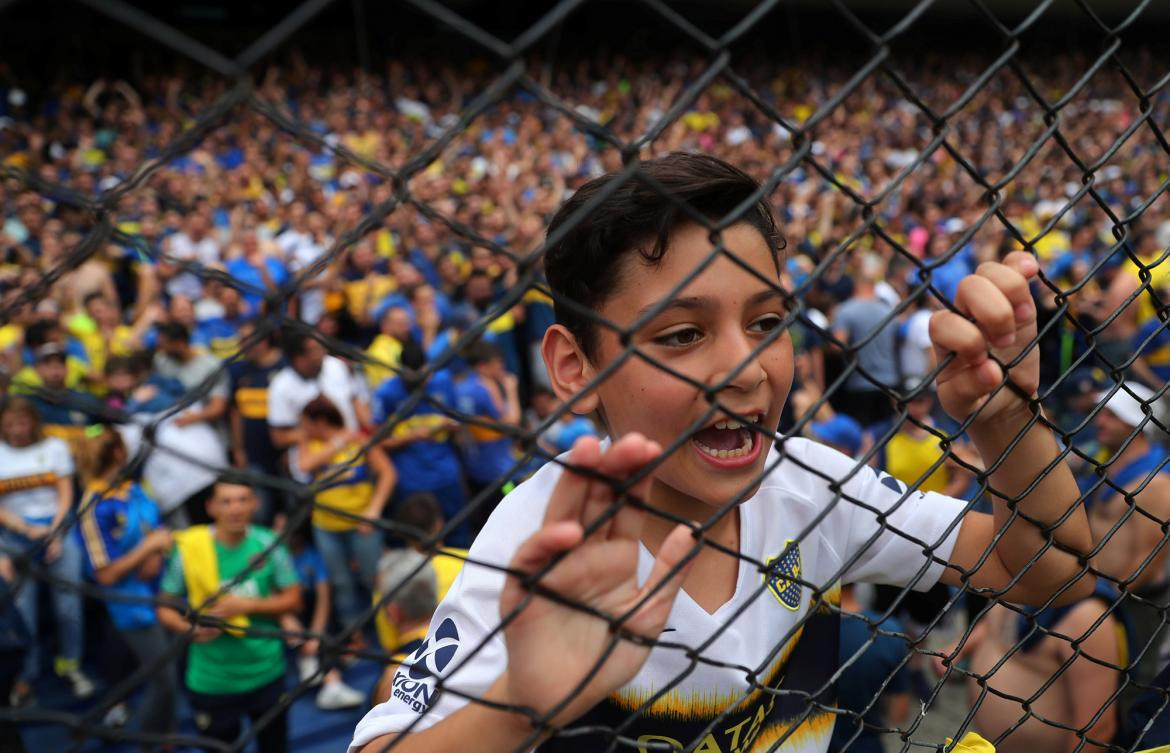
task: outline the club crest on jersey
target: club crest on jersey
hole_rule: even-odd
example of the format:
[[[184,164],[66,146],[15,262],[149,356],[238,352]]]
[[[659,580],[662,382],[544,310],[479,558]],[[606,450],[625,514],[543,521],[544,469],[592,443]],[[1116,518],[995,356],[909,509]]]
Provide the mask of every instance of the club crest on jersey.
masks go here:
[[[799,579],[803,576],[799,543],[789,538],[782,553],[767,560],[765,564],[767,569],[763,576],[770,592],[781,604],[794,612],[800,608],[802,589]]]

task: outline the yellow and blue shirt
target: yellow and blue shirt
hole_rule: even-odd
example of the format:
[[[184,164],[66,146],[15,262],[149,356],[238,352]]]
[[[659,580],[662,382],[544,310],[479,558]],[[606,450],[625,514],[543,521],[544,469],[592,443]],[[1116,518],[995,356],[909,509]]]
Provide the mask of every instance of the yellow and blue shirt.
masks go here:
[[[135,549],[149,532],[161,526],[159,508],[138,483],[126,482],[113,488],[100,483],[90,484],[83,496],[78,530],[83,544],[86,571],[89,576]],[[116,627],[122,631],[152,626],[156,621],[153,599],[158,591],[158,579],[144,580],[135,573],[130,573],[117,583],[104,588],[105,594],[102,598]]]
[[[469,422],[468,427],[474,441],[465,448],[464,459],[468,477],[479,484],[504,483],[509,480],[515,463],[512,438],[491,427]],[[456,405],[460,413],[489,422],[499,422],[503,416],[480,376],[472,371],[456,386]]]
[[[364,514],[370,503],[374,493],[373,475],[362,446],[356,442],[349,442],[332,455],[328,463],[314,472],[312,479],[325,481],[326,487],[317,493],[312,516],[312,526],[327,531],[345,531],[356,529],[361,522],[337,513],[342,512],[360,516]],[[310,443],[310,449],[316,451],[323,443]]]
[[[1147,364],[1160,379],[1170,382],[1170,328],[1156,317],[1143,323],[1133,339],[1133,346],[1138,355],[1145,358]]]
[[[246,359],[240,359],[229,366],[230,398],[243,422],[243,447],[249,463],[271,474],[277,474],[281,452],[273,445],[268,419],[268,387],[273,377],[285,367],[283,358],[270,365],[260,365]]]
[[[413,442],[391,452],[391,458],[395,466],[403,470],[399,477],[397,491],[404,494],[419,491],[433,491],[457,482],[463,477],[460,461],[451,441],[450,431],[442,430],[425,439]],[[393,427],[392,436],[404,436],[424,426],[434,426],[447,420],[441,406],[454,404],[454,391],[450,374],[445,370],[439,370],[433,374],[424,387],[425,396]],[[385,423],[412,395],[401,377],[396,376],[384,382],[374,395],[374,419],[377,424]]]

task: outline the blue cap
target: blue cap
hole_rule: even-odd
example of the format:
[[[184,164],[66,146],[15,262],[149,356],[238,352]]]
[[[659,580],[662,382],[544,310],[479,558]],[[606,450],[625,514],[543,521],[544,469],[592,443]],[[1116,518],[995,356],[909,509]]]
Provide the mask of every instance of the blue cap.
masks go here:
[[[809,428],[813,435],[825,443],[846,449],[850,455],[856,455],[860,450],[863,440],[863,433],[861,425],[851,417],[843,414],[837,414],[831,419],[821,422],[813,422]]]

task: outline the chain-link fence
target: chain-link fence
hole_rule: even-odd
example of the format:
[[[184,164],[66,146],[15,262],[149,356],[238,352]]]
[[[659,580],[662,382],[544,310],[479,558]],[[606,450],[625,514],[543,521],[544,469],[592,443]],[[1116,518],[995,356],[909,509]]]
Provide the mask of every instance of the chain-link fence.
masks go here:
[[[1122,41],[1162,16],[1146,2],[1112,23],[1078,0],[1079,48],[1029,50],[1029,35],[1054,19],[1050,1],[1009,24],[979,1],[967,21],[988,35],[965,51],[904,49],[935,8],[923,1],[882,31],[838,1],[825,34],[857,40],[854,52],[796,61],[741,46],[781,5],[761,2],[716,35],[664,2],[640,6],[657,31],[689,46],[687,54],[624,52],[558,61],[550,51],[571,32],[581,3],[559,2],[508,42],[445,4],[416,0],[406,5],[472,50],[466,62],[371,62],[362,3],[353,4],[364,71],[338,72],[283,48],[330,4],[309,0],[232,58],[128,2],[85,2],[86,8],[203,69],[199,75],[140,69],[128,80],[88,79],[21,88],[21,70],[8,70],[0,121],[4,383],[0,436],[5,737],[45,745],[284,750],[479,747],[506,750],[940,750],[975,730],[1004,750],[1140,750],[1170,743],[1162,722],[1167,520],[1165,250],[1170,244],[1167,60]]]

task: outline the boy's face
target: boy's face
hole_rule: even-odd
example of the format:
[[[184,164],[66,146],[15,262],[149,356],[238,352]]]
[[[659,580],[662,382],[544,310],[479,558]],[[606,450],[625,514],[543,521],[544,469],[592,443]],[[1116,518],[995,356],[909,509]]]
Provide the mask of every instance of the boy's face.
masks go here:
[[[704,419],[709,404],[700,390],[650,363],[655,362],[706,386],[728,381],[716,398],[727,410],[748,418],[756,416],[763,427],[776,427],[792,384],[794,355],[787,332],[771,340],[758,354],[752,354],[782,322],[787,310],[777,288],[780,284],[776,264],[762,235],[742,222],[723,232],[725,247],[755,272],[755,276],[721,254],[676,294],[671,290],[698,267],[712,250],[706,229],[691,224],[678,229],[658,266],[647,266],[636,253],[628,255],[619,274],[619,286],[598,313],[620,326],[629,327],[663,300],[671,303],[634,333],[632,342],[643,357],[631,356],[597,389],[597,397],[613,438],[637,431],[666,448],[680,436],[689,437],[658,469],[655,479],[675,491],[718,507],[747,490],[764,465],[772,437],[734,429],[711,432],[715,423],[731,418],[721,410]],[[605,327],[599,331],[595,371],[603,369],[623,352],[617,333]],[[700,420],[702,429],[697,437],[689,428]]]
[[[258,503],[256,496],[250,487],[239,484],[221,482],[216,484],[214,493],[207,503],[207,512],[215,524],[231,534],[240,534],[245,532],[255,513]]]

